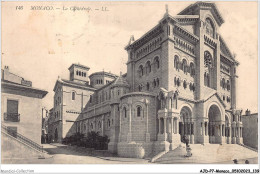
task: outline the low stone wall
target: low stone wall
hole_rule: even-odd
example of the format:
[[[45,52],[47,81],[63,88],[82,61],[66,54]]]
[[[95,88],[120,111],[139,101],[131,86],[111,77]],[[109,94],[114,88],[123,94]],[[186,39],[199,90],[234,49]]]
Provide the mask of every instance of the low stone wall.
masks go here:
[[[139,158],[144,158],[149,156],[152,152],[152,147],[153,143],[151,142],[148,143],[144,142],[120,142],[117,147],[118,153],[118,155],[122,157]]]

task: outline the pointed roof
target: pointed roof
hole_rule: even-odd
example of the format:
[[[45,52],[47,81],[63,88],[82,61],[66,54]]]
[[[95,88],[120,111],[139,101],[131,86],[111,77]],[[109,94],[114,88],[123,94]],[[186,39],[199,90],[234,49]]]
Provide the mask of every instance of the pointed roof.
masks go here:
[[[120,76],[116,78],[111,87],[120,86],[124,86],[129,87],[129,85],[127,81],[126,82],[125,78],[122,77],[122,73],[120,73]]]
[[[221,26],[224,22],[224,20],[217,7],[214,2],[207,2],[199,1],[195,3],[190,5],[180,12],[178,15],[192,14],[193,11],[197,8],[210,8],[213,15],[215,19],[219,26]]]

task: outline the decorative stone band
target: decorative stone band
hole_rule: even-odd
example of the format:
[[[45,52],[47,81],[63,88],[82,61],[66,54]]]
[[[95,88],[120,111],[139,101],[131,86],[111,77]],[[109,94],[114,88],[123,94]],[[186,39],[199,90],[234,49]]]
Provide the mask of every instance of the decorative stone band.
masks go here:
[[[174,46],[179,49],[186,53],[195,57],[195,50],[194,46],[179,38],[174,36]]]
[[[207,45],[211,47],[216,48],[217,44],[214,40],[209,37],[205,35],[204,36],[204,41]]]
[[[143,92],[132,92],[130,93],[124,94],[124,95],[120,97],[120,100],[126,97],[140,96],[141,94],[141,96],[156,97],[156,95],[154,94]]]

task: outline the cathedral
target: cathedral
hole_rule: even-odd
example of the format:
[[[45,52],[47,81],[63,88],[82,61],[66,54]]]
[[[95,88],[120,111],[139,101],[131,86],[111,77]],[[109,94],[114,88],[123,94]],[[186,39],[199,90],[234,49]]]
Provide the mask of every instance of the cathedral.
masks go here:
[[[61,111],[57,129],[52,128],[58,141],[74,132],[79,132],[86,134],[91,131],[98,132],[102,135],[107,135],[110,139],[108,150],[124,157],[136,157],[136,149],[143,149],[144,157],[156,155],[161,152],[175,149],[182,142],[185,134],[191,144],[243,144],[241,114],[241,110],[236,109],[236,84],[237,78],[236,69],[239,64],[218,31],[224,21],[216,6],[213,2],[196,2],[183,10],[175,16],[170,15],[167,8],[163,18],[159,20],[158,24],[137,40],[132,35],[125,49],[128,53],[127,72],[118,76],[107,72],[99,72],[91,74],[88,81],[88,67],[74,64],[70,68],[70,80],[58,79],[55,86],[54,106],[55,118],[57,107]],[[76,111],[66,109],[70,104]],[[59,105],[59,101],[67,103]],[[74,104],[78,98],[78,105]],[[64,85],[68,87],[64,91]],[[61,97],[62,101],[57,98]]]

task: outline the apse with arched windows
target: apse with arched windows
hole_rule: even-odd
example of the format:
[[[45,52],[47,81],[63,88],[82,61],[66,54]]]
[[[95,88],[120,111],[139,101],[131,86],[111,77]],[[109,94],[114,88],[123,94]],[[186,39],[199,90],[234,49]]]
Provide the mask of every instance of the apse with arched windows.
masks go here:
[[[184,142],[184,136],[185,136],[189,139],[189,143],[194,143],[194,122],[192,120],[192,112],[190,108],[186,106],[183,106],[180,112],[180,113],[179,132],[181,136],[181,141]]]
[[[210,52],[209,51],[205,51],[204,54],[204,86],[208,86],[207,87],[213,88],[213,74],[214,76],[213,67],[214,69],[213,62],[213,58]]]
[[[221,116],[221,112],[218,106],[214,104],[210,106],[208,113],[208,118],[209,124],[208,122],[208,127],[209,143],[215,144],[219,144],[222,143],[221,137],[225,135],[223,133],[224,129],[224,126],[222,125]]]

